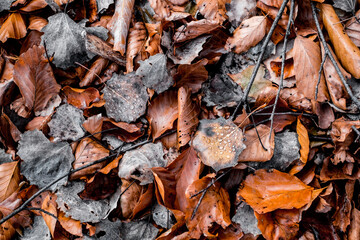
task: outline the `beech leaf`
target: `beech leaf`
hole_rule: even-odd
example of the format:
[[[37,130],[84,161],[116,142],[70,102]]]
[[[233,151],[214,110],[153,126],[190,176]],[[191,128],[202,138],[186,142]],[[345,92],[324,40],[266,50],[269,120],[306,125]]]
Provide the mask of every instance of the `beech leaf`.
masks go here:
[[[41,188],[45,186],[55,179],[70,171],[72,162],[74,158],[69,144],[65,142],[52,143],[45,137],[43,133],[38,130],[28,131],[21,135],[21,140],[19,141],[18,154],[23,161],[21,164],[21,172],[31,183]],[[49,189],[53,190],[57,189],[62,185],[66,183],[68,179],[64,178],[53,185]]]

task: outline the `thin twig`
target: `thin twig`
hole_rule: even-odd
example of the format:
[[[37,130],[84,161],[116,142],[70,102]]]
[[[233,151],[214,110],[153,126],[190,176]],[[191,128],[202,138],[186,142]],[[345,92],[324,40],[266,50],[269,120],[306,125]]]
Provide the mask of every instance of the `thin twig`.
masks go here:
[[[56,219],[57,220],[59,219],[53,214],[43,209],[34,207],[28,207],[23,210],[33,210],[42,212]]]
[[[318,33],[318,35],[323,45],[325,50],[325,54],[328,55],[340,78],[351,99],[357,106],[360,110],[360,103],[359,99],[356,98],[353,93],[346,81],[334,57],[330,51],[328,47],[325,39],[321,29],[319,21],[317,17],[316,9],[314,4],[315,3],[311,1],[311,3],[312,13],[314,18]]]
[[[290,34],[290,29],[293,22],[294,5],[294,0],[291,0],[291,2],[289,18],[284,39],[284,42],[281,56],[282,56],[281,72],[279,88],[276,96],[270,119],[271,123],[270,125],[270,129],[269,140],[271,137],[273,129],[274,115],[280,95],[280,93],[283,87],[284,75],[285,64],[286,56],[286,51],[288,39],[288,37]]]
[[[240,101],[236,107],[231,117],[231,120],[234,120],[238,111],[243,105],[247,100],[250,90],[253,84],[265,52],[265,51],[273,33],[277,25],[277,24],[281,18],[285,8],[289,0],[284,0],[273,23],[265,39],[261,48],[261,51],[254,68],[249,82],[244,92],[244,94]]]
[[[318,93],[318,89],[321,79],[321,74],[323,70],[324,64],[328,55],[326,54],[325,54],[323,59],[322,60],[318,74],[319,74],[318,77],[318,79],[315,90],[315,100],[317,100]]]
[[[0,225],[2,224],[19,213],[24,210],[26,210],[28,204],[34,199],[51,186],[53,185],[62,179],[69,176],[74,173],[87,168],[91,166],[95,165],[99,163],[104,162],[114,157],[118,156],[118,152],[115,152],[115,153],[108,156],[95,161],[89,164],[83,166],[76,169],[71,170],[67,173],[64,174],[60,176],[56,179],[49,183],[45,186],[39,190],[22,204],[21,206],[17,208],[10,214],[6,216],[0,220]],[[117,151],[121,152],[125,152],[136,148],[139,146],[143,145],[152,141],[153,140],[149,139],[144,141],[143,141],[136,144],[123,149],[122,147]],[[160,137],[159,138],[166,136],[173,133],[175,131],[171,131],[167,133],[166,133]]]

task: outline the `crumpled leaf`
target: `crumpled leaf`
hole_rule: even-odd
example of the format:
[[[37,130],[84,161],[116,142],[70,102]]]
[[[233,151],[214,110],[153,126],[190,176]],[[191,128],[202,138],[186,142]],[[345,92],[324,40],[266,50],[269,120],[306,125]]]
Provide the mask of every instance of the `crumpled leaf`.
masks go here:
[[[206,119],[200,120],[200,124],[198,129],[193,140],[192,144],[194,148],[198,153],[202,162],[206,165],[212,167],[217,172],[222,169],[235,166],[237,163],[238,158],[241,153],[246,147],[243,141],[243,135],[241,130],[232,122],[223,118],[219,118],[214,120],[208,120]]]
[[[136,75],[142,76],[142,80],[144,85],[148,88],[155,90],[155,92],[159,94],[165,91],[174,84],[173,78],[169,73],[167,67],[167,56],[162,53],[158,53],[158,54],[151,56],[144,61],[139,61],[140,65],[136,72]]]
[[[208,61],[206,60],[202,60],[192,64],[185,64],[179,65],[179,66],[176,73],[174,77],[176,84],[179,88],[182,87],[186,86],[190,89],[192,93],[194,93],[198,92],[201,88],[201,84],[207,80],[208,78],[208,72],[205,67],[204,65],[206,65]]]
[[[136,179],[140,181],[140,185],[145,185],[153,182],[153,176],[151,170],[152,167],[165,167],[166,163],[163,157],[164,153],[162,148],[162,144],[160,142],[155,144],[152,143],[146,144],[139,148],[134,150],[128,151],[125,153],[119,165],[119,169],[118,174],[120,178],[131,179],[131,178]]]
[[[305,184],[294,176],[275,170],[268,172],[264,169],[256,170],[254,175],[248,175],[243,183],[243,185],[240,189],[237,194],[244,198],[246,203],[250,205],[257,213],[261,214],[273,211],[277,209],[285,209],[300,208],[309,203],[311,200],[313,188]]]
[[[109,150],[105,148],[99,143],[90,138],[83,138],[77,147],[76,151],[75,152],[75,160],[73,163],[73,169],[76,169],[100,159],[108,156],[109,154]],[[75,179],[94,173],[105,165],[105,162],[101,162],[103,163],[99,163],[87,168],[74,173],[71,175],[71,179]]]
[[[113,74],[112,78],[107,81],[106,85],[102,91],[104,94],[105,104],[105,108],[108,116],[112,118],[117,122],[122,121],[130,123],[134,121],[144,114],[146,110],[146,104],[149,97],[146,91],[146,88],[143,84],[140,77],[136,76],[134,73],[130,73],[126,75],[121,75]]]
[[[81,222],[90,222],[94,223],[98,222],[107,217],[112,210],[116,208],[119,197],[121,192],[117,188],[117,190],[110,198],[97,201],[89,200],[82,200],[78,195],[84,188],[85,183],[83,182],[72,181],[66,186],[60,187],[57,193],[57,197],[56,201],[58,205],[59,209],[63,211],[67,217],[71,216],[72,218]]]
[[[173,123],[178,117],[178,96],[176,91],[166,91],[158,96],[153,100],[151,102],[148,108],[147,118],[151,127],[151,131],[153,139],[156,139],[168,130],[173,128]]]
[[[295,74],[297,89],[307,98],[313,100],[315,99],[315,91],[318,80],[319,75],[319,71],[321,63],[321,57],[320,48],[318,44],[307,38],[301,36],[297,36],[295,40],[293,49],[294,53],[294,66]],[[320,82],[318,87],[318,91],[317,100],[323,102],[329,99],[328,91],[323,74],[321,74]]]
[[[60,91],[60,85],[56,81],[54,76],[50,65],[47,61],[44,56],[45,51],[42,46],[33,46],[24,53],[20,55],[19,60],[15,63],[14,70],[14,81],[19,88],[24,100],[24,104],[26,108],[30,111],[33,109],[35,112],[39,112],[45,109],[51,98],[57,95]]]
[[[358,47],[360,46],[360,33],[359,35],[360,29],[360,24],[356,21],[355,17],[346,22],[345,27],[345,31],[346,33],[355,45]],[[358,18],[360,13],[360,11],[357,11],[355,16]]]
[[[228,0],[196,0],[196,3],[198,7],[200,13],[208,20],[212,20],[216,21],[220,24],[222,24],[226,19],[227,18],[226,13],[226,9],[225,4],[231,2]]]
[[[258,221],[256,217],[255,216],[254,211],[249,205],[244,202],[238,206],[236,210],[236,214],[231,218],[232,222],[239,224],[244,234],[251,234],[255,236],[256,236],[262,233],[261,232],[258,227]]]
[[[2,163],[0,166],[0,203],[8,197],[19,188],[20,178],[20,173],[18,163],[18,161],[14,161],[12,162]]]
[[[35,216],[33,225],[30,227],[24,229],[23,236],[19,239],[24,240],[37,240],[41,239],[45,240],[49,240],[53,239],[51,237],[50,231],[45,222],[42,216]]]
[[[0,31],[0,41],[4,43],[6,42],[8,38],[20,39],[26,36],[27,31],[26,28],[25,22],[21,14],[19,13],[12,13],[1,26]],[[0,3],[0,4],[4,4],[2,3]]]
[[[238,54],[248,51],[252,47],[258,44],[264,37],[266,33],[267,17],[263,16],[255,16],[243,21],[239,27],[235,30],[232,37],[228,38],[225,48],[229,51],[235,47],[234,52]]]
[[[94,176],[89,179],[86,183],[84,191],[83,191],[77,195],[84,200],[99,200],[104,199],[114,194],[118,186],[119,186],[120,180],[117,175],[117,174],[112,172],[108,174],[103,173],[105,167],[100,170],[100,172],[96,172]],[[114,168],[118,167],[116,165]]]
[[[63,140],[70,140],[75,141],[84,136],[85,132],[82,126],[84,119],[82,111],[71,105],[67,104],[64,104],[56,109],[56,113],[53,115],[52,119],[48,124],[50,131],[49,135],[55,138],[56,141]]]
[[[336,24],[340,21],[335,11],[331,5],[327,4],[320,4],[320,14],[324,24],[324,26],[328,33],[336,54],[342,65],[346,70],[356,78],[360,78],[360,51],[358,48],[351,40],[345,32],[342,24]]]
[[[256,8],[256,0],[232,0],[228,5],[226,8],[227,9],[226,14],[228,17],[233,27],[237,28],[244,19],[252,16],[255,12]]]
[[[115,6],[115,12],[112,18],[106,27],[111,30],[110,31],[114,38],[114,45],[113,50],[118,51],[123,55],[125,55],[126,45],[126,41],[130,24],[131,19],[134,6],[135,0],[117,0]]]
[[[136,182],[129,181],[125,179],[121,179],[121,191],[125,193],[120,197],[121,217],[125,219],[127,219],[131,218],[134,209],[140,197],[142,189],[142,186],[141,186]]]
[[[99,91],[95,88],[91,87],[84,89],[72,88],[69,86],[65,86],[62,90],[68,103],[82,110],[89,107],[93,103],[99,102],[101,97],[100,96]]]
[[[271,134],[271,138],[269,138],[270,134],[270,127],[262,124],[256,127],[249,130],[245,132],[245,137],[244,143],[246,147],[239,156],[238,161],[241,162],[245,161],[262,162],[268,161],[272,158],[274,154],[275,142],[275,135],[274,130]],[[267,150],[262,147],[259,140],[258,133],[262,143]]]
[[[219,225],[224,229],[231,224],[230,216],[230,202],[228,193],[225,189],[221,187],[221,183],[217,182],[209,188],[204,196],[196,213],[193,219],[191,219],[192,214],[194,209],[198,202],[201,195],[200,194],[193,198],[190,197],[206,187],[212,180],[211,176],[207,175],[201,179],[195,181],[186,189],[185,195],[188,200],[189,207],[186,212],[186,225],[189,230],[190,234],[190,238],[199,239],[202,234],[206,237],[214,237],[214,235],[209,232],[210,229],[213,225],[215,223]]]
[[[19,142],[18,151],[17,153],[23,161],[21,164],[21,172],[31,183],[41,188],[45,186],[55,179],[70,171],[72,162],[74,158],[70,145],[65,142],[52,143],[45,137],[43,133],[38,130],[28,131],[21,135],[21,139]],[[55,190],[68,181],[64,178],[53,185],[48,189]]]

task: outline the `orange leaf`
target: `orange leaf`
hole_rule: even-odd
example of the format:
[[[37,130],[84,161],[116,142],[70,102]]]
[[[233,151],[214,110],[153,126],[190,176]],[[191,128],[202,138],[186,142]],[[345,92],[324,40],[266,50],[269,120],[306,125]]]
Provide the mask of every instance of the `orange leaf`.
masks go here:
[[[356,78],[360,78],[360,51],[357,46],[353,43],[349,37],[345,32],[343,27],[334,9],[331,5],[327,4],[319,4],[321,12],[320,12],[324,25],[324,26],[328,33],[336,54],[344,68]]]
[[[178,107],[179,111],[178,116],[177,130],[178,136],[178,146],[179,148],[186,145],[190,141],[192,134],[196,128],[199,122],[198,116],[200,109],[197,103],[192,102],[191,97],[191,90],[185,87],[181,87],[178,91]]]
[[[82,230],[82,226],[80,221],[72,219],[71,217],[66,217],[64,212],[60,211],[59,210],[58,218],[59,222],[64,229],[73,235],[78,236],[83,236]]]
[[[20,173],[18,165],[18,161],[13,161],[15,162],[10,162],[1,164],[0,167],[0,202],[4,200],[12,194],[15,190],[19,188],[20,178]]]
[[[58,94],[60,90],[60,85],[56,81],[49,63],[45,58],[44,55],[45,52],[44,47],[35,45],[30,48],[24,53],[20,55],[19,60],[15,63],[14,72],[14,80],[19,88],[25,102],[25,106],[30,110],[34,109],[35,113],[39,111],[44,110],[51,98]]]
[[[2,25],[0,29],[0,41],[4,43],[9,38],[19,39],[25,37],[27,32],[26,29],[25,21],[20,13],[12,13],[6,20]]]
[[[152,136],[154,140],[162,134],[168,130],[173,128],[173,123],[178,117],[178,106],[177,91],[166,91],[154,99],[150,104],[148,108],[147,118],[151,126]]]
[[[106,149],[101,145],[90,138],[86,138],[81,140],[81,141],[77,147],[75,154],[75,160],[73,163],[73,168],[76,169],[100,159],[105,157],[109,155],[109,150]],[[102,162],[104,163],[99,163],[85,169],[79,171],[71,175],[71,179],[76,179],[89,174],[92,174],[97,170],[101,169],[104,165],[106,163]]]
[[[126,49],[126,41],[130,24],[131,19],[135,0],[117,0],[116,3],[115,8],[115,12],[111,20],[106,27],[111,30],[110,31],[114,38],[114,45],[113,50],[118,51],[124,56]]]
[[[224,49],[230,50],[235,47],[234,52],[239,54],[247,51],[252,47],[258,44],[264,37],[266,33],[267,18],[263,16],[255,16],[243,21],[239,27],[235,30],[232,37],[228,38],[227,42]]]
[[[285,209],[300,208],[310,202],[313,190],[313,188],[305,184],[294,176],[275,170],[268,172],[264,169],[255,171],[255,175],[248,175],[243,184],[243,187],[239,190],[237,194],[244,198],[247,203],[259,214],[270,212],[277,209]]]
[[[321,59],[320,48],[318,44],[307,38],[300,36],[296,36],[293,49],[294,53],[294,66],[295,74],[297,89],[307,98],[313,100],[315,99],[315,91],[318,80],[319,75],[319,71],[321,63]],[[323,74],[322,73],[318,89],[318,93],[317,100],[323,102],[329,99],[328,93],[325,81]]]
[[[52,214],[57,217],[57,210],[56,195],[52,193],[49,193],[44,200],[41,207],[44,210]],[[54,237],[55,229],[57,221],[57,219],[43,212],[41,212],[41,214],[43,217],[45,222],[49,229],[52,236]]]
[[[82,110],[89,107],[92,103],[99,102],[101,97],[99,91],[95,88],[91,87],[84,89],[70,88],[72,87],[66,86],[62,89],[64,93],[68,103]]]

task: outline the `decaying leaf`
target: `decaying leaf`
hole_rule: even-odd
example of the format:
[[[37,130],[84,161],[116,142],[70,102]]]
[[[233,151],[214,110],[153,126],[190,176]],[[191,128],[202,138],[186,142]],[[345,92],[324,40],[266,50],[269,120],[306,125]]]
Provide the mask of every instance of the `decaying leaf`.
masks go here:
[[[275,170],[271,172],[262,169],[256,171],[254,175],[248,175],[243,184],[243,187],[239,190],[237,194],[244,198],[246,203],[250,205],[257,213],[261,214],[270,212],[279,209],[285,209],[300,208],[309,203],[311,199],[313,188],[305,184],[294,176]]]
[[[14,70],[14,82],[16,83],[20,90],[24,100],[24,104],[27,109],[31,111],[32,109],[36,112],[42,111],[47,105],[52,97],[56,96],[60,91],[60,85],[56,81],[54,76],[50,64],[46,60],[44,56],[45,51],[43,47],[39,46],[33,46],[24,53],[20,55],[19,60],[15,63]]]
[[[105,87],[102,92],[104,93],[104,98],[106,101],[105,106],[108,116],[112,118],[117,122],[124,121],[129,123],[134,121],[144,114],[146,110],[146,104],[149,97],[146,91],[146,88],[143,84],[140,77],[136,76],[134,73],[130,73],[126,75],[121,75],[113,74],[112,78],[107,82]]]
[[[152,144],[154,143],[149,143],[139,148],[125,153],[122,159],[121,164],[119,164],[119,169],[118,174],[120,178],[131,179],[131,178],[139,180],[141,185],[145,185],[153,182],[153,176],[151,172],[151,167],[165,167],[166,163],[163,157],[164,154],[161,143]]]
[[[243,135],[241,130],[233,123],[229,120],[225,120],[224,118],[219,118],[214,120],[209,120],[205,119],[201,120],[198,130],[196,133],[192,144],[194,148],[198,153],[202,162],[206,165],[211,167],[217,171],[226,168],[236,166],[238,158],[241,153],[246,147],[243,141]]]
[[[131,19],[134,6],[135,0],[117,0],[115,6],[115,12],[111,20],[108,24],[107,28],[112,30],[110,30],[110,31],[114,38],[114,50],[119,51],[123,56],[125,55],[126,45],[126,41],[130,24]]]
[[[248,50],[252,47],[258,44],[264,37],[266,33],[267,18],[262,16],[256,16],[242,22],[240,26],[235,30],[232,37],[228,38],[225,48],[230,51],[231,49],[235,48],[234,52],[239,54]]]
[[[41,209],[42,209],[50,213],[56,217],[57,217],[57,212],[56,195],[51,193],[47,195],[42,203]],[[57,223],[57,219],[45,213],[41,212],[42,217],[43,217],[45,222],[49,229],[52,236],[54,237],[56,224]]]
[[[83,116],[82,111],[73,106],[68,104],[64,104],[57,108],[55,113],[48,125],[50,127],[50,131],[49,135],[55,138],[56,141],[63,140],[71,140],[75,141],[84,136],[85,132],[82,125],[85,120]]]
[[[170,129],[172,129],[174,121],[178,118],[178,97],[176,91],[168,91],[162,94],[161,94],[152,101],[151,102],[148,108],[147,118],[151,126],[151,131],[153,139],[155,139],[162,135],[165,132]]]
[[[71,164],[74,158],[70,145],[65,142],[52,143],[45,137],[43,133],[38,130],[28,131],[21,135],[21,140],[19,141],[18,154],[23,161],[20,169],[22,174],[33,184],[41,188],[47,185],[52,181],[65,173],[68,173],[71,168]],[[53,185],[49,189],[53,190],[57,189],[62,185],[66,183],[68,179],[64,178]]]
[[[174,84],[173,77],[169,74],[167,66],[167,57],[163,53],[159,53],[152,56],[144,61],[139,61],[140,65],[136,72],[136,75],[142,76],[142,80],[144,85],[148,88],[155,90],[159,94],[165,91]]]
[[[0,41],[4,43],[9,38],[19,39],[25,37],[26,33],[27,33],[26,28],[25,22],[21,14],[19,13],[12,13],[1,26],[0,31]],[[0,4],[4,4],[2,3],[0,3]]]

